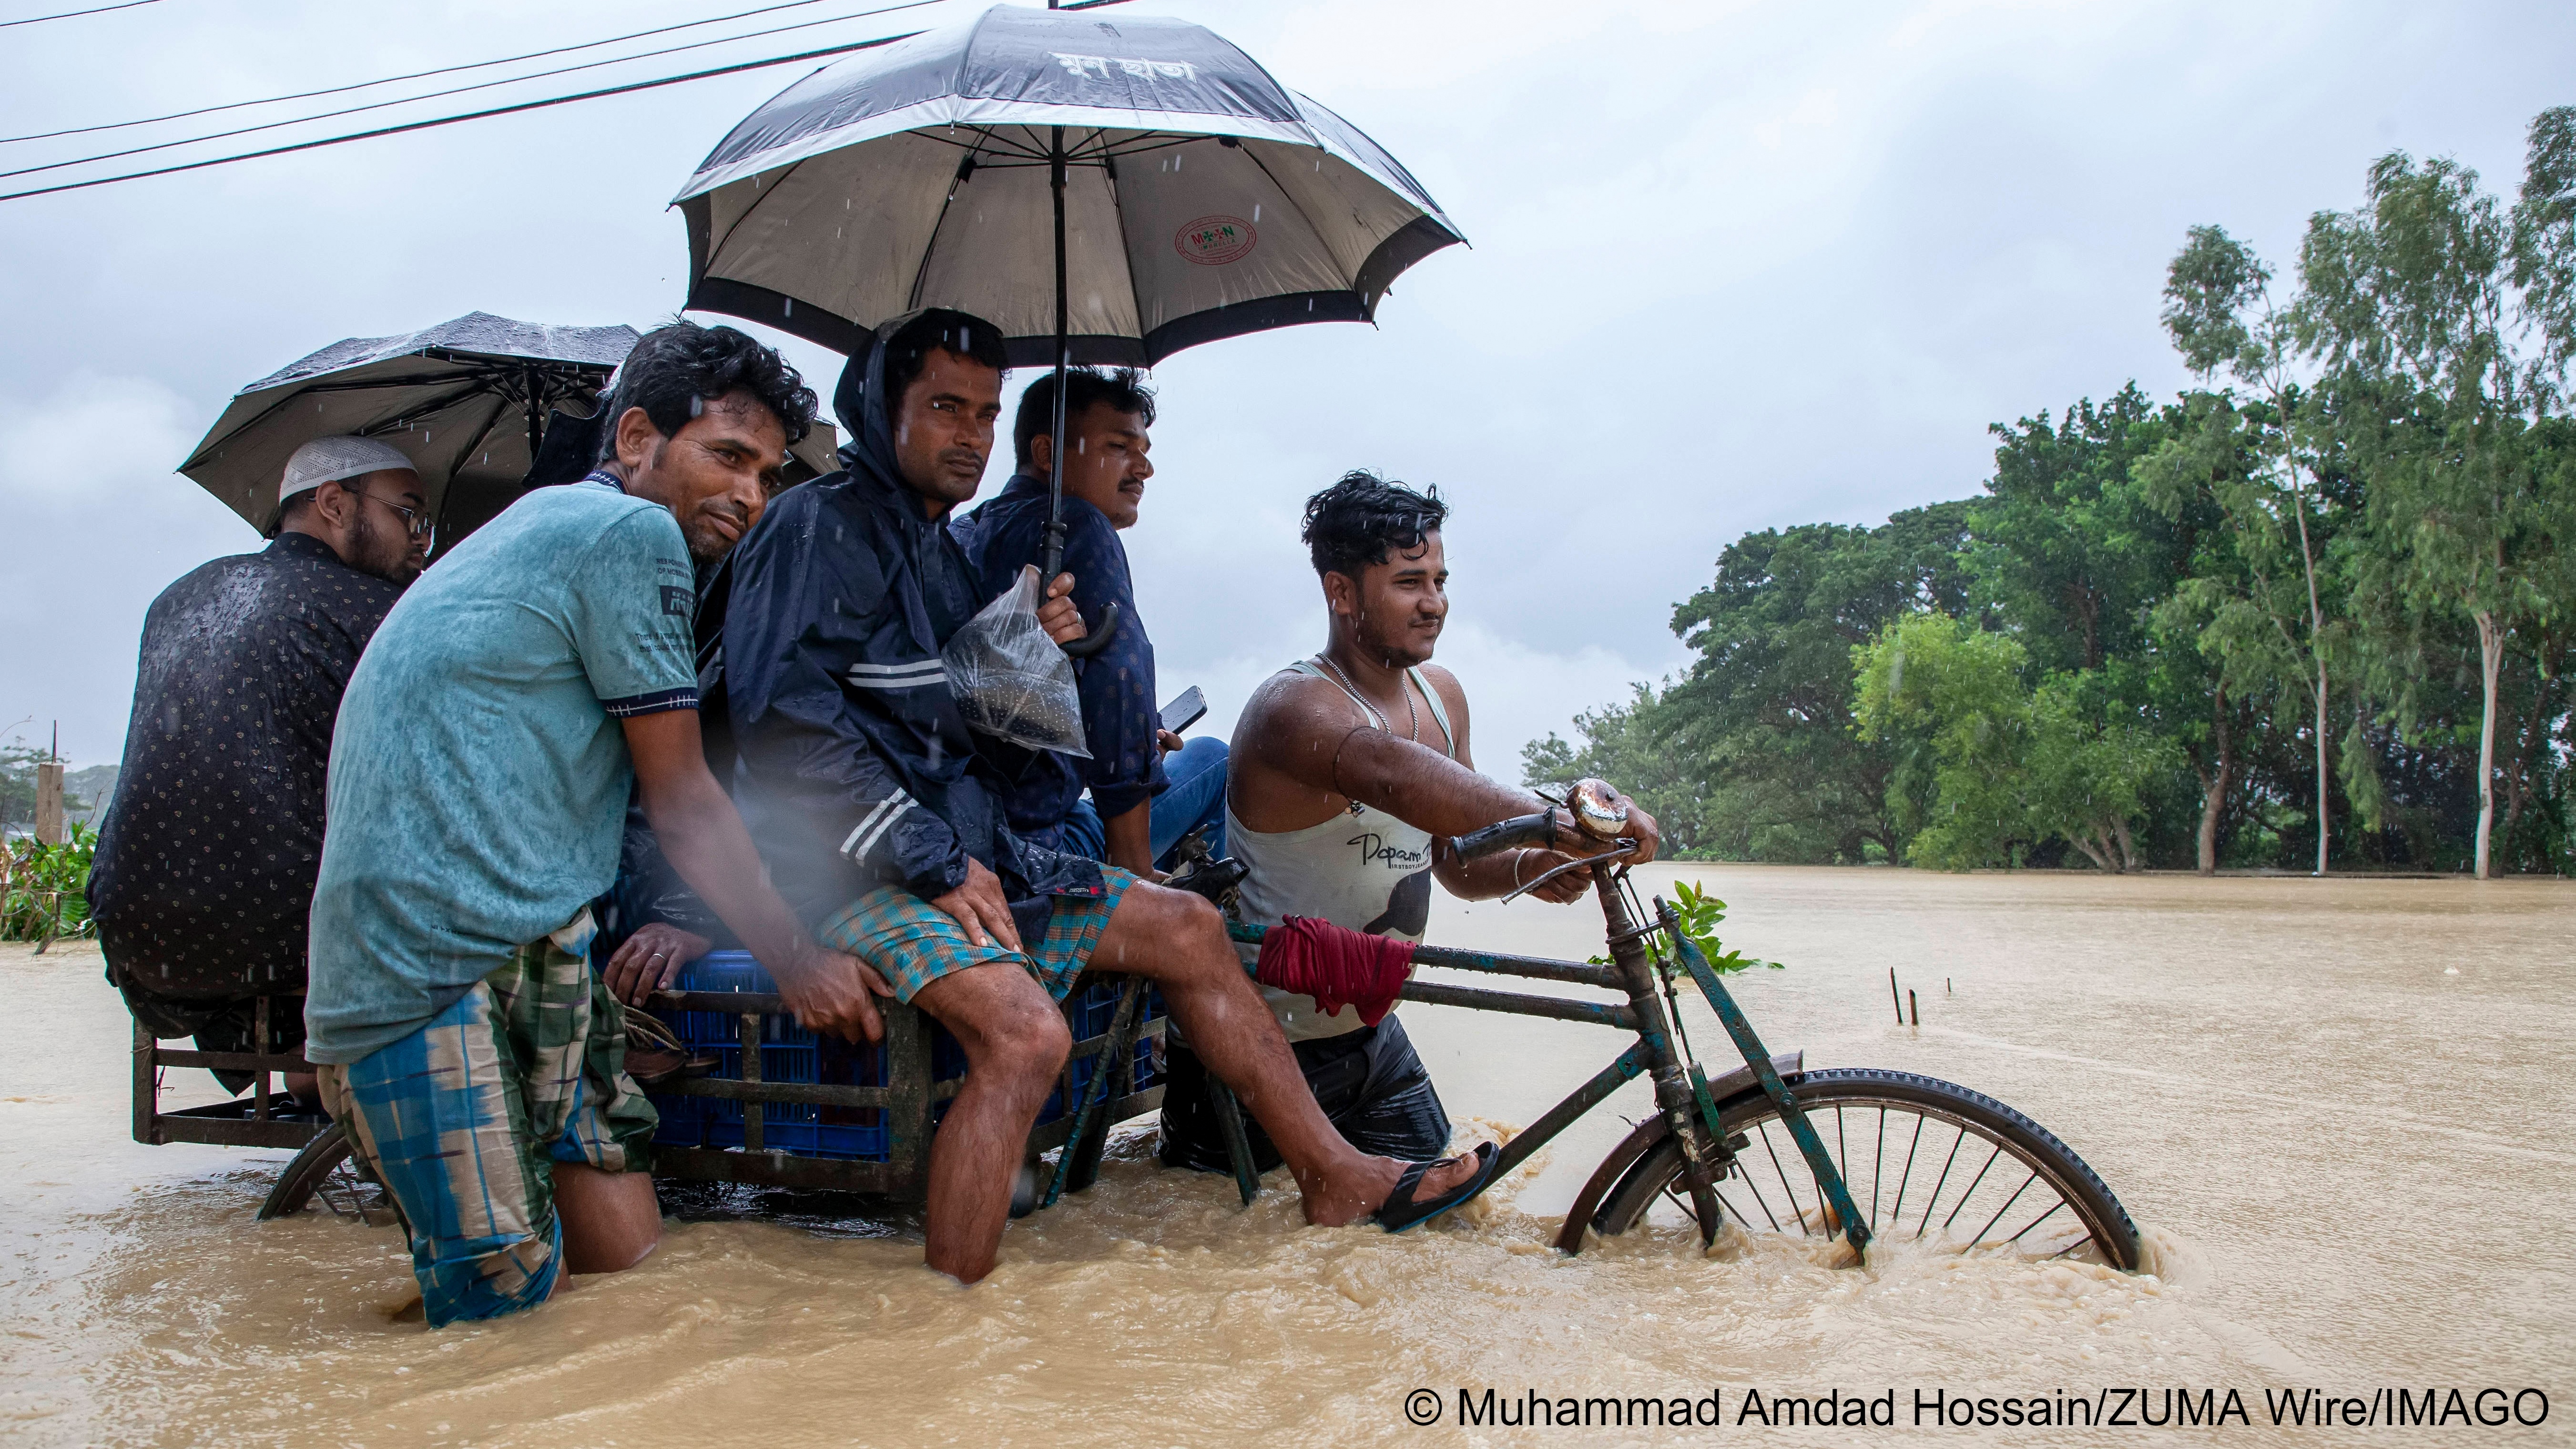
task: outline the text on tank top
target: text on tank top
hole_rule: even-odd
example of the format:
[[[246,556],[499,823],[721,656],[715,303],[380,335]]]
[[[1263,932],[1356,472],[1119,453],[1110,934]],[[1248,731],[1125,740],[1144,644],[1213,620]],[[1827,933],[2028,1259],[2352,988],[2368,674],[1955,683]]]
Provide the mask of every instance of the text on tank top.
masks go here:
[[[1236,918],[1248,924],[1276,925],[1287,915],[1323,919],[1352,930],[1420,942],[1426,929],[1432,886],[1432,835],[1376,807],[1352,800],[1344,811],[1311,827],[1276,833],[1250,830],[1227,808],[1228,851],[1250,869],[1239,890]],[[1355,1007],[1325,1015],[1311,997],[1260,987],[1290,1041],[1339,1036],[1363,1026]],[[1455,739],[1440,697],[1416,667],[1405,672],[1426,701],[1451,759],[1456,757]],[[1377,712],[1342,682],[1303,660],[1289,670],[1333,683],[1375,720]],[[1257,947],[1239,946],[1248,964],[1257,954]]]

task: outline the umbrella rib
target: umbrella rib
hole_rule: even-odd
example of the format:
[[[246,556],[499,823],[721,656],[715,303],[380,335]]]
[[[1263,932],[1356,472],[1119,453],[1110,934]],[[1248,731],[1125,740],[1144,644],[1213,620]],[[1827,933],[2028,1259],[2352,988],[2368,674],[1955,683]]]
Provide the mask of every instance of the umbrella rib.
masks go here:
[[[913,280],[908,295],[907,311],[920,307],[922,290],[928,265],[947,216],[960,189],[971,182],[971,174],[962,174],[952,180],[915,266]],[[969,148],[967,160],[961,163],[959,172],[964,173],[981,153],[979,148]]]
[[[180,466],[182,470],[199,466],[234,441],[290,405],[314,393],[429,385],[449,381],[459,376],[453,373],[332,383],[320,382],[298,387],[220,438],[202,447]]]
[[[362,379],[333,382],[316,382],[297,389],[298,393],[309,393],[375,390],[391,388],[433,386],[460,380],[482,383],[494,376],[496,370],[478,369],[473,371],[404,376],[392,378]]]
[[[270,405],[222,437],[207,444],[181,465],[181,471],[200,466],[231,443],[293,403],[303,398],[308,390],[298,389]]]
[[[1282,201],[1298,214],[1299,219],[1321,240],[1328,234],[1315,221],[1293,194],[1288,191],[1258,154],[1247,145],[1243,149],[1244,153],[1261,172],[1279,194]],[[1358,278],[1355,271],[1349,279],[1353,289],[1357,290]]]
[[[491,433],[511,400],[500,392],[489,392],[484,395],[494,398],[494,405],[491,413],[448,467],[448,485],[452,487],[457,476],[466,466],[466,461]]]
[[[979,138],[975,144],[958,141],[942,132],[958,129],[951,127],[918,129],[904,133],[963,150],[981,151],[985,142],[1008,149],[1015,154],[1042,162],[1046,159],[1043,152],[1033,150],[999,135],[985,127],[967,127]],[[979,166],[999,163],[979,162]]]
[[[399,429],[407,429],[419,421],[489,391],[478,381],[476,385],[452,392],[414,409],[371,425],[359,431],[358,436],[376,436]]]

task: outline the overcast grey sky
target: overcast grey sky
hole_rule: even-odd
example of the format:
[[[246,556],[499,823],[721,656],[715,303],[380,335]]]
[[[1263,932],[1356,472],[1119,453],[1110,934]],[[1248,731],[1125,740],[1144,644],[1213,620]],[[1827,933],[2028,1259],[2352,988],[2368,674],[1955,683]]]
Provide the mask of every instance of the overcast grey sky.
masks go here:
[[[1976,492],[1991,463],[1986,426],[2138,381],[2157,392],[2184,381],[2155,324],[2163,266],[2190,223],[2219,222],[2286,262],[2309,212],[2354,205],[2367,160],[2389,148],[2459,156],[2509,193],[2530,116],[2576,97],[2576,7],[2527,3],[1651,3],[1647,0],[1138,0],[1137,9],[1200,19],[1376,137],[1419,177],[1471,239],[1405,276],[1371,328],[1322,325],[1215,343],[1167,360],[1146,517],[1128,539],[1167,694],[1200,682],[1222,730],[1259,677],[1321,643],[1321,608],[1293,532],[1302,497],[1354,465],[1441,487],[1458,509],[1448,534],[1456,607],[1442,653],[1476,701],[1479,762],[1514,778],[1520,743],[1687,660],[1667,629],[1671,605],[1707,581],[1720,548],[1747,530],[1817,520],[1874,523],[1895,509]],[[236,387],[338,338],[405,332],[476,309],[542,322],[649,326],[678,302],[686,245],[668,198],[730,124],[806,68],[797,67],[0,207],[0,665],[0,738],[61,722],[64,754],[83,765],[120,753],[141,615],[159,589],[201,560],[258,546],[249,528],[172,471]],[[474,0],[413,4],[166,0],[119,14],[0,31],[0,134],[15,136],[468,61],[749,8],[759,0]],[[964,19],[980,6],[950,3],[225,143],[288,139]],[[149,130],[0,146],[0,170],[260,119],[245,111]],[[827,393],[840,359],[801,341],[788,350]],[[829,0],[735,29],[866,9],[866,0]],[[77,7],[71,0],[0,0],[0,19]]]

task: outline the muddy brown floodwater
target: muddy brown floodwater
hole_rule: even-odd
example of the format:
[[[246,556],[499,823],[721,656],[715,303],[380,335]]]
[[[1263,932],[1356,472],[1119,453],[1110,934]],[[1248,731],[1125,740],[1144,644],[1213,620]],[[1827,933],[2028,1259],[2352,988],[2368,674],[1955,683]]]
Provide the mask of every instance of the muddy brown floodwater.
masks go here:
[[[2318,1430],[2272,1429],[2262,1391],[2539,1387],[2552,1403],[2546,1425],[2501,1433],[2522,1443],[2576,1442],[2575,1076],[2576,888],[2559,883],[2150,878],[1681,866],[1650,873],[1699,879],[1733,904],[1728,941],[1791,966],[1744,980],[1739,995],[1774,1047],[1804,1046],[1808,1063],[1913,1069],[1986,1090],[2055,1129],[2111,1182],[2148,1236],[2152,1273],[1965,1257],[1899,1244],[1841,1272],[1791,1243],[1726,1244],[1707,1257],[1680,1234],[1650,1232],[1565,1259],[1547,1245],[1582,1176],[1647,1100],[1639,1083],[1459,1223],[1407,1236],[1303,1227],[1280,1180],[1247,1212],[1226,1180],[1157,1170],[1132,1131],[1093,1191],[1010,1229],[1000,1271],[970,1291],[928,1274],[910,1224],[857,1221],[686,1221],[640,1271],[585,1282],[532,1316],[432,1333],[387,1319],[409,1288],[396,1233],[314,1214],[263,1225],[252,1214],[282,1154],[128,1141],[126,1021],[88,948],[0,958],[0,1438],[30,1444],[1163,1444],[1663,1442],[1736,1436],[1741,1395],[1894,1394],[1902,1434],[1917,1393],[2092,1396],[2100,1388],[2239,1390],[2253,1424],[2160,1432],[2163,1442],[2316,1441]],[[1414,1006],[1404,1013],[1462,1125],[1526,1123],[1616,1051],[1601,1029]],[[1460,1429],[1457,1391],[1725,1398],[1726,1431]],[[1440,906],[1434,940],[1579,957],[1599,948],[1599,913],[1590,905]],[[1920,1029],[1891,1022],[1888,968],[1921,1000]],[[1410,1426],[1404,1400],[1416,1388],[1441,1396],[1438,1427]],[[205,1074],[172,1072],[171,1103],[212,1098]],[[2092,1442],[2098,1433],[2020,1429],[2013,1443]],[[1813,1429],[1809,1443],[1887,1436]]]

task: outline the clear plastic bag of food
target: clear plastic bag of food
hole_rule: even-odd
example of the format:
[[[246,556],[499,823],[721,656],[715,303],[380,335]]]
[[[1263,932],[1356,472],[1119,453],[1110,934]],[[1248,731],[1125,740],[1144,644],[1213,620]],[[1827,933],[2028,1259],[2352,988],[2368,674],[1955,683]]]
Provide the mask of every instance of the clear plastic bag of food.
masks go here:
[[[950,690],[968,724],[980,732],[1030,748],[1089,758],[1073,664],[1038,621],[1042,596],[1035,567],[1024,567],[1016,583],[958,630],[943,651]]]

